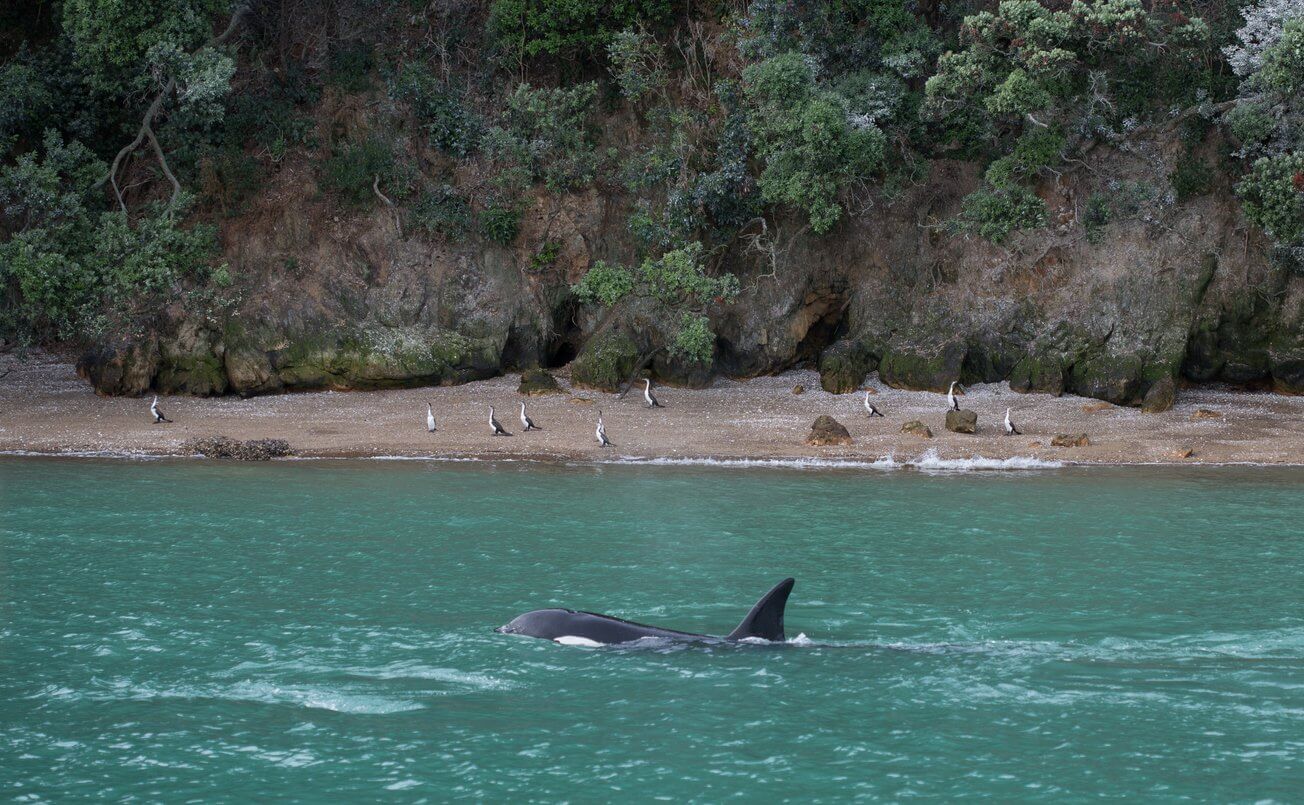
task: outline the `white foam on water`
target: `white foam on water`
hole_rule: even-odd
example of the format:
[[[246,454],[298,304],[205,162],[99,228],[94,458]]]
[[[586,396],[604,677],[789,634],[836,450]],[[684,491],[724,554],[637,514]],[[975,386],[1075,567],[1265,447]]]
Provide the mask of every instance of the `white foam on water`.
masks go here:
[[[269,704],[286,704],[349,714],[365,714],[382,715],[424,709],[424,705],[414,701],[356,692],[325,686],[303,685],[279,685],[274,683],[245,681],[229,685],[201,685],[156,686],[120,679],[107,683],[108,690],[99,690],[79,694],[75,697],[98,701],[189,699],[211,699]]]
[[[991,459],[980,456],[974,456],[967,458],[942,458],[935,448],[931,448],[906,464],[923,471],[958,472],[1000,470],[1038,470],[1063,468],[1064,463],[1059,461],[1045,460],[1029,456],[1015,456],[1003,459]]]
[[[602,464],[621,464],[659,466],[700,466],[734,468],[812,469],[816,470],[839,469],[868,469],[891,470],[903,467],[890,455],[871,460],[811,458],[727,458],[705,457],[662,457],[644,458],[633,456],[624,456],[611,460],[594,462]]]

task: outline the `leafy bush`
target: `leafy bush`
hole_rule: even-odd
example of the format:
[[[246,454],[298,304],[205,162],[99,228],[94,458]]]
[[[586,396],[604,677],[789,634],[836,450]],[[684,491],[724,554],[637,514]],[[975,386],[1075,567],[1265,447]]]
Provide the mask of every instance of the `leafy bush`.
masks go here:
[[[545,54],[553,56],[590,56],[602,53],[616,32],[641,24],[655,26],[669,19],[672,7],[671,0],[545,0],[493,0],[489,16],[489,28],[503,49],[515,60]]]
[[[1045,203],[1031,191],[1021,186],[1003,188],[981,189],[972,193],[964,199],[960,216],[955,226],[960,231],[976,234],[985,239],[997,244],[1003,243],[1013,231],[1036,228],[1045,225],[1048,215]]]
[[[752,66],[745,71],[745,92],[749,105],[749,121],[757,152],[765,164],[758,185],[766,202],[790,204],[807,211],[813,231],[825,233],[840,219],[843,210],[838,200],[838,191],[853,181],[866,179],[882,162],[885,139],[883,133],[869,121],[851,121],[843,97],[817,86],[812,67],[799,53],[789,52]]]
[[[380,140],[373,138],[361,142],[348,144],[333,153],[324,163],[321,183],[325,189],[336,194],[346,204],[357,207],[368,206],[377,200],[373,188],[378,175],[382,185],[393,176],[395,168],[394,156],[389,146]]]
[[[631,29],[616,34],[606,48],[611,65],[611,69],[623,96],[631,102],[637,102],[649,95],[661,91],[667,81],[667,69],[663,52],[652,36],[643,29]]]
[[[481,125],[479,118],[467,108],[460,93],[436,77],[427,65],[421,62],[409,62],[402,67],[391,82],[390,93],[392,97],[408,105],[421,128],[426,134],[431,145],[452,156],[466,156],[477,148]]]
[[[705,363],[713,358],[716,337],[710,326],[707,316],[685,313],[681,320],[680,326],[670,347],[671,354],[690,361]]]
[[[1093,192],[1089,197],[1086,204],[1083,217],[1083,223],[1088,241],[1092,243],[1098,243],[1102,234],[1102,230],[1111,221],[1113,213],[1108,196],[1099,192]]]
[[[519,230],[520,221],[523,213],[521,207],[514,203],[504,203],[500,205],[491,205],[482,210],[478,218],[480,230],[486,238],[501,245],[508,245],[515,240]]]
[[[443,239],[450,242],[461,242],[472,230],[472,215],[469,201],[448,184],[433,190],[427,189],[420,194],[410,210],[409,220],[411,226],[415,229]]]
[[[519,84],[507,100],[507,129],[492,140],[498,150],[513,152],[514,158],[529,169],[533,178],[542,180],[550,190],[558,191],[580,187],[592,181],[596,167],[596,159],[589,130],[588,119],[597,91],[597,84],[590,82],[567,88],[533,88],[526,84]]]
[[[609,264],[600,260],[593,264],[579,282],[571,286],[572,293],[583,303],[598,303],[606,307],[614,305],[634,290],[635,282],[633,273],[628,269],[617,264]]]
[[[373,48],[371,44],[359,41],[341,44],[333,49],[330,58],[327,82],[349,93],[364,92],[372,87],[372,72],[375,66]]]
[[[1257,159],[1250,173],[1237,185],[1236,190],[1243,202],[1247,217],[1262,228],[1280,245],[1297,248],[1304,247],[1304,151]]]
[[[1213,171],[1204,161],[1188,154],[1178,160],[1169,178],[1175,194],[1177,201],[1182,202],[1208,193],[1212,190],[1213,178]]]
[[[554,266],[560,254],[562,246],[561,241],[551,240],[546,240],[531,258],[531,270],[535,272],[544,271]]]

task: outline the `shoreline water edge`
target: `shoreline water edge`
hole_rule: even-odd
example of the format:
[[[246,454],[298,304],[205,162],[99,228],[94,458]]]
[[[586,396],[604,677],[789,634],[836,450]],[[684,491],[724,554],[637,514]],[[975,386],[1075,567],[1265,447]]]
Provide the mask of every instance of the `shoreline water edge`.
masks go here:
[[[975,385],[959,398],[960,407],[977,413],[977,433],[948,431],[946,395],[889,388],[872,375],[863,387],[884,417],[869,417],[863,406],[865,392],[837,395],[820,390],[816,372],[799,370],[744,381],[718,380],[706,389],[659,388],[657,394],[665,408],[647,409],[640,387],[623,396],[570,387],[564,370],[556,370],[562,391],[542,396],[522,396],[515,373],[462,385],[359,392],[311,392],[263,397],[164,398],[160,403],[173,423],[153,423],[147,398],[98,398],[66,359],[42,353],[18,364],[0,386],[0,455],[100,458],[184,458],[196,455],[188,443],[220,435],[238,440],[285,439],[295,459],[377,459],[441,461],[523,461],[572,464],[643,464],[804,469],[1049,469],[1066,466],[1304,465],[1304,398],[1207,386],[1181,390],[1172,408],[1156,414],[1073,396],[1014,393],[1004,384]],[[848,439],[839,444],[807,444],[813,422],[827,415],[846,427]],[[600,410],[614,447],[600,449],[592,433]],[[512,437],[493,437],[487,418],[490,403]],[[542,429],[522,432],[518,418],[521,401]],[[1007,407],[1022,433],[1007,436],[1002,421]],[[1086,436],[1085,443],[1055,446],[1059,435]],[[921,422],[932,436],[902,431],[906,422]],[[426,431],[426,404],[436,413],[437,431]]]

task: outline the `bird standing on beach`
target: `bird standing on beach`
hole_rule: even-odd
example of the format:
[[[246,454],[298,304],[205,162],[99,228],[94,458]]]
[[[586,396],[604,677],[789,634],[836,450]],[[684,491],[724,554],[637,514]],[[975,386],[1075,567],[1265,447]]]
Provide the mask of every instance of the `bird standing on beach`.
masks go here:
[[[650,378],[645,378],[645,388],[644,395],[646,403],[649,408],[663,407],[656,398],[650,391]]]
[[[427,403],[427,412],[426,423],[428,432],[432,433],[436,432],[436,423],[431,404]]]
[[[875,416],[881,417],[885,416],[870,402],[870,392],[866,390],[864,397],[863,404],[868,413],[871,418]]]
[[[1004,425],[1007,435],[1022,435],[1012,421],[1010,416],[1011,408],[1007,408],[1004,419]]]
[[[150,406],[150,412],[154,419],[154,424],[163,423],[170,423],[173,421],[165,417],[158,405],[158,397],[155,396]]]
[[[614,446],[609,440],[606,434],[601,410],[599,408],[598,417],[595,433],[596,440],[602,448],[610,446]]]
[[[960,407],[955,395],[955,389],[959,384],[955,381],[951,382],[951,383],[947,393],[948,407],[955,410],[960,410]],[[961,393],[963,393],[963,387],[961,387]]]
[[[510,436],[513,435],[505,430],[496,418],[494,408],[491,404],[489,414],[489,420],[492,430],[493,436]]]
[[[524,401],[521,401],[520,418],[524,431],[537,430],[542,430],[528,416],[526,412],[526,405]]]

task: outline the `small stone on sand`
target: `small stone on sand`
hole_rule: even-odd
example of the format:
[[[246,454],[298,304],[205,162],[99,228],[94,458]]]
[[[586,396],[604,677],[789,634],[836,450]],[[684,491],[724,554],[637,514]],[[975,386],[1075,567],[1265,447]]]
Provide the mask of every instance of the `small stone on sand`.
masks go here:
[[[1084,412],[1089,414],[1112,409],[1114,406],[1108,402],[1100,401],[1083,405],[1082,409]]]
[[[902,426],[902,433],[907,433],[926,438],[933,438],[933,432],[921,421],[917,420],[913,420],[906,423]]]
[[[1204,419],[1220,419],[1224,416],[1222,413],[1211,409],[1200,408],[1193,413],[1190,418],[1192,421]]]
[[[1051,446],[1062,447],[1085,447],[1091,445],[1087,434],[1083,433],[1081,434],[1058,434],[1052,439]]]

